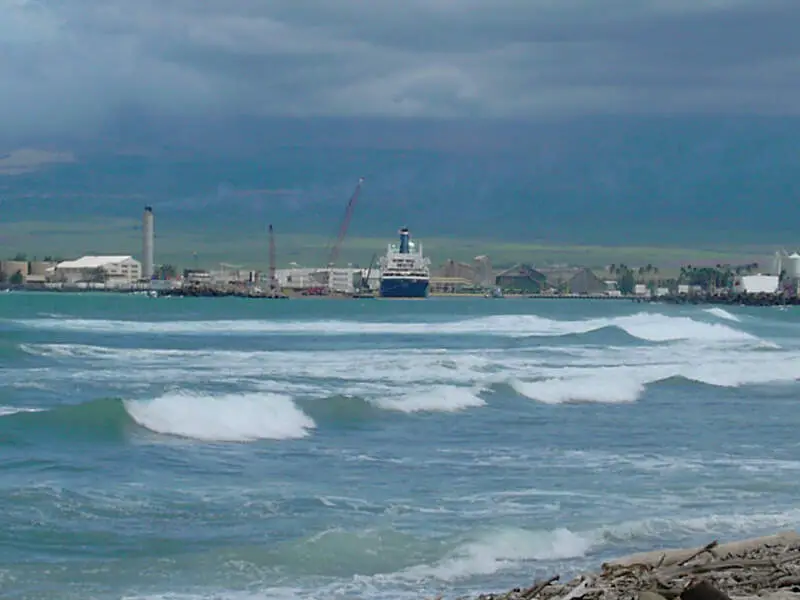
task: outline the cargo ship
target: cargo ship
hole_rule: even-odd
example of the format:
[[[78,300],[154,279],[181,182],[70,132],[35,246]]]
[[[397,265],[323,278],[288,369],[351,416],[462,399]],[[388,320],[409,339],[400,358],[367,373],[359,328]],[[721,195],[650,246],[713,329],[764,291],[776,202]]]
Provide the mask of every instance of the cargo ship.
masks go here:
[[[385,256],[381,257],[380,296],[384,298],[424,298],[428,296],[430,277],[430,260],[423,255],[422,246],[411,241],[409,229],[404,227],[399,230],[399,244],[389,244]]]

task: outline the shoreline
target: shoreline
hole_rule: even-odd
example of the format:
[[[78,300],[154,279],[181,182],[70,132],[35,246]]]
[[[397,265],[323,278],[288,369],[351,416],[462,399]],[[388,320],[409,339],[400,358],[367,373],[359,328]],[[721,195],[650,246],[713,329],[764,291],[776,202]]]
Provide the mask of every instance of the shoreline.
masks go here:
[[[598,571],[581,574],[566,582],[561,582],[558,573],[548,579],[535,582],[527,588],[517,588],[500,594],[481,594],[471,600],[677,600],[741,600],[748,599],[800,600],[800,534],[792,530],[766,536],[721,543],[715,540],[700,548],[667,548],[629,555],[603,562]]]
[[[422,300],[426,298],[383,298],[376,294],[343,293],[317,294],[304,294],[300,291],[283,289],[276,293],[265,290],[258,292],[246,287],[223,286],[217,287],[194,286],[159,289],[143,285],[139,286],[108,288],[88,288],[68,286],[60,287],[43,287],[39,285],[21,285],[12,287],[0,287],[0,291],[5,292],[55,293],[70,294],[98,293],[128,295],[146,295],[152,291],[160,297],[171,296],[205,298],[236,297],[258,299],[325,299],[329,300],[362,299],[402,300],[407,299]],[[584,294],[514,294],[510,293],[498,298],[479,293],[456,292],[452,293],[432,292],[427,298],[469,298],[491,300],[516,299],[547,300],[608,300],[642,302],[650,301],[647,297],[632,295]]]
[[[669,294],[660,296],[591,294],[535,294],[506,294],[500,297],[487,296],[481,293],[450,292],[431,292],[427,298],[470,298],[488,300],[570,300],[621,301],[652,304],[707,306],[779,307],[800,306],[800,297],[774,293],[743,294]],[[114,288],[51,287],[21,285],[17,286],[0,286],[0,292],[10,293],[14,292],[76,294],[95,293],[127,295],[152,295],[160,297],[178,297],[211,298],[233,297],[255,299],[312,299],[335,300],[364,299],[396,300],[399,298],[382,298],[378,295],[351,293],[305,294],[297,290],[282,290],[274,292],[267,290],[256,291],[250,288],[229,286],[215,288],[209,287],[195,287],[160,289],[143,285]],[[418,300],[426,298],[407,298]]]
[[[680,305],[732,306],[756,306],[765,307],[796,306],[800,305],[800,296],[795,296],[776,293],[757,293],[747,294],[743,293],[733,294],[713,294],[701,293],[690,295],[683,294],[679,295],[672,294],[658,297],[647,298],[647,302]]]

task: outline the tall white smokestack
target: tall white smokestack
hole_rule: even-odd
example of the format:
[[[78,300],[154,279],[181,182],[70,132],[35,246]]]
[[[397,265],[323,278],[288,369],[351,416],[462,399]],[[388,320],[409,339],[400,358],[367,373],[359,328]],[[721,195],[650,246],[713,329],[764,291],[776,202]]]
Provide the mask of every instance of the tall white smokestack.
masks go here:
[[[151,280],[154,272],[154,218],[153,211],[151,206],[146,206],[144,210],[143,221],[142,272],[142,278],[146,280]]]

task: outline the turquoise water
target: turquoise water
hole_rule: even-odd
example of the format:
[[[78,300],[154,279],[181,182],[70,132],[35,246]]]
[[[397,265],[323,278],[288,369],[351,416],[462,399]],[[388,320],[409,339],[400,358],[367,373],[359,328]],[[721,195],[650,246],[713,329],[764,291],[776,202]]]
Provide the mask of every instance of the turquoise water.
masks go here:
[[[540,575],[573,572],[619,554],[670,544],[686,545],[795,527],[800,521],[800,445],[797,377],[800,373],[800,317],[795,310],[647,306],[624,302],[491,300],[362,301],[141,298],[132,296],[10,293],[0,296],[0,591],[3,598],[106,599],[418,598],[425,595],[496,591],[527,584]]]

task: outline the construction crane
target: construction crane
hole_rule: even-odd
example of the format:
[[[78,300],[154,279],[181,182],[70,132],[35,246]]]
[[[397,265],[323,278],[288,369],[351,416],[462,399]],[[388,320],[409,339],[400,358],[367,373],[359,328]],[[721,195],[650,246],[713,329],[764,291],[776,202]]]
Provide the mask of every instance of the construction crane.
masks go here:
[[[273,225],[269,224],[268,230],[269,238],[269,282],[270,290],[274,292],[278,290],[278,284],[276,274],[276,266],[275,243]]]
[[[364,177],[359,178],[355,189],[347,204],[345,214],[342,220],[337,238],[331,249],[328,262],[328,267],[334,267],[338,259],[342,243],[346,235],[353,213],[354,208],[361,190],[362,185],[365,181]]]
[[[369,282],[373,268],[378,254],[373,254],[371,261],[367,270],[366,277],[362,277],[355,294],[352,296],[355,298],[374,298],[375,296],[372,290]]]
[[[375,264],[378,254],[374,253],[371,259],[367,272],[365,280],[365,289],[369,292],[371,289],[370,280],[372,271]]]

